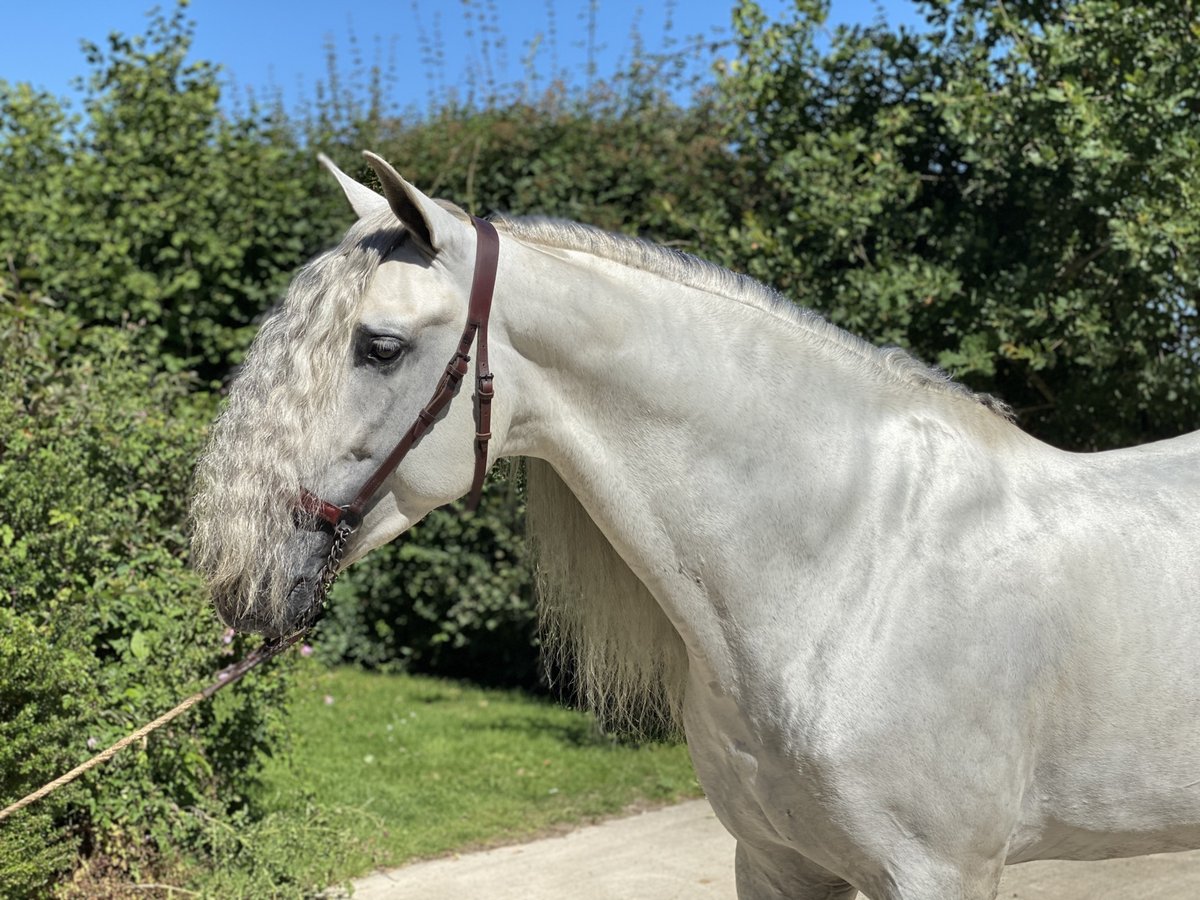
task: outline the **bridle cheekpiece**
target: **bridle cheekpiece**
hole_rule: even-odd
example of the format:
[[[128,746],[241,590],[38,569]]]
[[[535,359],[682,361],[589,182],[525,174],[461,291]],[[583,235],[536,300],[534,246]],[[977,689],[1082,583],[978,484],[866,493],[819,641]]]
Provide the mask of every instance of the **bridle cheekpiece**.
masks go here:
[[[334,538],[311,606],[302,624],[306,628],[314,622],[322,610],[326,593],[338,574],[347,542],[361,524],[367,508],[379,489],[451,402],[468,370],[472,344],[478,340],[475,359],[475,468],[467,505],[469,511],[477,509],[487,469],[493,387],[493,376],[488,365],[488,327],[499,256],[499,239],[495,229],[487,220],[471,216],[476,234],[476,254],[466,322],[457,349],[447,365],[432,396],[388,455],[363,484],[348,504],[338,506],[303,488],[297,502],[297,511],[333,529]]]

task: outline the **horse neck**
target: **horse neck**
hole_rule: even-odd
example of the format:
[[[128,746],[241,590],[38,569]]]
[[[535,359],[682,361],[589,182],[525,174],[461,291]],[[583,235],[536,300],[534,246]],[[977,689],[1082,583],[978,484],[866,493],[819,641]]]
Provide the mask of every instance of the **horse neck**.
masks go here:
[[[875,506],[863,496],[897,426],[921,400],[938,433],[955,415],[940,406],[962,398],[939,398],[929,389],[910,399],[871,369],[876,364],[831,346],[827,336],[781,312],[671,282],[662,277],[582,253],[517,246],[506,265],[506,281],[496,306],[513,351],[515,413],[505,452],[548,460],[624,560],[653,593],[689,645],[706,637],[687,629],[717,628],[711,606],[761,581],[761,572],[818,558],[828,567]],[[787,577],[799,585],[805,574],[798,568]]]

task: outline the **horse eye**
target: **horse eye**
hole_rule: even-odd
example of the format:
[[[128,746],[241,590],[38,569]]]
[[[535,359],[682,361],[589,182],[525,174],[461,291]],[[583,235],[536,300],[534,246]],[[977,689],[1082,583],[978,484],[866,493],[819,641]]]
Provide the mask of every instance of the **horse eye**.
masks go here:
[[[378,336],[371,339],[369,346],[370,355],[372,359],[380,361],[389,361],[395,359],[404,350],[404,344],[399,338],[384,336]]]

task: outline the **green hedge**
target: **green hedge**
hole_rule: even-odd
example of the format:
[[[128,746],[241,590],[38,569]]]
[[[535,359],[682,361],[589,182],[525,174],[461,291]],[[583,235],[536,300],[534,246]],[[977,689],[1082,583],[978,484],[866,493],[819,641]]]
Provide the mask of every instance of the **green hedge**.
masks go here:
[[[188,59],[193,30],[181,7],[168,16],[154,15],[143,36],[110,35],[104,45],[85,45],[92,71],[82,99],[83,115],[74,115],[62,101],[22,84],[0,84],[0,264],[36,272],[46,294],[86,324],[140,323],[135,339],[156,352],[160,369],[197,368],[205,378],[217,379],[241,359],[256,330],[256,319],[280,297],[293,271],[335,237],[343,200],[286,118],[253,108],[235,117],[223,113],[217,66]]]
[[[540,684],[532,578],[523,532],[523,496],[518,475],[502,465],[490,478],[477,513],[464,513],[461,503],[435,511],[397,541],[373,552],[368,559],[345,572],[332,590],[327,615],[314,634],[314,645],[326,660],[470,679],[485,684],[538,688]]]
[[[1200,48],[1195,8],[1187,3],[1132,4],[1109,0],[1005,4],[976,0],[923,4],[928,23],[914,32],[876,24],[824,32],[828,0],[802,0],[773,22],[756,2],[742,0],[735,9],[736,61],[720,84],[729,115],[725,135],[736,146],[746,188],[744,215],[713,236],[731,263],[874,342],[898,344],[1012,405],[1022,426],[1044,440],[1071,449],[1102,449],[1168,437],[1200,427],[1200,368],[1197,364],[1200,294]]]
[[[191,465],[215,406],[208,396],[192,393],[187,378],[156,372],[156,361],[142,352],[134,329],[88,328],[0,278],[0,511],[0,806],[9,804],[170,707],[200,686],[240,648],[241,641],[225,642],[197,577],[186,567],[183,522]],[[245,806],[263,754],[277,747],[286,679],[266,672],[229,690],[82,779],[0,826],[0,897],[34,896],[70,867],[82,846],[126,869],[147,856],[147,849],[197,848],[204,817]]]

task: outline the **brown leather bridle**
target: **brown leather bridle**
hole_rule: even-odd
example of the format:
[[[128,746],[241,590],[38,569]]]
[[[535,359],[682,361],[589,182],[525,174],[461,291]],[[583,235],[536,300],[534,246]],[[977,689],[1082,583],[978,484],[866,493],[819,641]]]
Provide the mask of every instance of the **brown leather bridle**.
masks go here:
[[[313,605],[323,603],[324,593],[335,578],[348,537],[361,525],[366,508],[382,485],[451,402],[468,370],[471,346],[479,337],[475,363],[475,468],[467,505],[469,511],[477,508],[486,474],[493,388],[493,376],[488,365],[488,325],[495,283],[499,252],[499,240],[495,228],[486,220],[472,216],[476,237],[476,254],[466,322],[456,351],[446,367],[431,398],[417,415],[416,419],[347,505],[338,506],[303,489],[297,503],[298,510],[333,527],[334,540]]]

